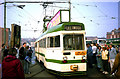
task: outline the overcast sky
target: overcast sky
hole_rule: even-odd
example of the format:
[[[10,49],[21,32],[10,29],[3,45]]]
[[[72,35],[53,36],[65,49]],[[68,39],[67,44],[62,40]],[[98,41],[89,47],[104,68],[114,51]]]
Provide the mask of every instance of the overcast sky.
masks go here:
[[[117,29],[118,27],[118,0],[106,0],[106,2],[101,2],[101,0],[98,1],[100,2],[96,2],[96,0],[87,0],[83,2],[82,0],[71,0],[71,21],[74,22],[79,22],[84,23],[86,31],[86,36],[91,36],[106,37],[106,33],[112,31],[110,30]],[[40,36],[43,25],[43,22],[44,12],[42,4],[38,3],[40,4],[14,4],[8,3],[7,6],[7,28],[10,28],[13,23],[20,25],[21,25],[22,31],[22,37],[25,38],[29,38],[38,37]],[[68,9],[69,6],[68,3],[59,3],[61,4],[56,3],[52,5],[49,5],[47,8],[47,15],[51,15],[52,16],[60,9]],[[0,26],[4,27],[3,26],[3,5],[0,5],[0,12],[1,10],[0,18],[1,16],[0,22],[1,20]],[[24,5],[26,6],[22,9],[15,7],[18,5]],[[69,1],[67,0],[42,0],[45,1]],[[43,1],[41,0],[30,0],[33,1]],[[11,1],[18,1],[16,0],[8,0]],[[36,32],[32,31],[34,30],[38,30]],[[24,1],[26,0],[21,0]]]

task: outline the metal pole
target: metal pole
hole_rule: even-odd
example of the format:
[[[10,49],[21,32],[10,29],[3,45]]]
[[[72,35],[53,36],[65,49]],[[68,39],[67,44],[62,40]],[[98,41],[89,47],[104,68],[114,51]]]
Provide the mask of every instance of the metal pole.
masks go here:
[[[60,2],[54,1],[56,2],[50,2],[38,1],[8,1],[5,3],[45,3],[49,4],[54,3],[69,3],[67,1],[65,2]]]
[[[5,0],[4,5],[4,44],[6,44],[6,0]]]
[[[69,22],[71,22],[71,0],[69,0]]]

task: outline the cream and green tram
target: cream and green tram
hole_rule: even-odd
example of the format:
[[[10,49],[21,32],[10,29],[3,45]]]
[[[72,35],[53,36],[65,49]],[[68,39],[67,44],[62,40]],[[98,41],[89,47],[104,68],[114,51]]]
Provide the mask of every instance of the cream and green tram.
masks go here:
[[[35,45],[36,56],[38,61],[41,62],[43,62],[45,67],[49,70],[53,71],[57,74],[62,75],[85,75],[87,70],[87,56],[86,49],[85,32],[85,28],[83,23],[73,22],[66,22],[68,23],[63,23],[56,26],[50,28],[39,37],[40,38],[36,40]]]

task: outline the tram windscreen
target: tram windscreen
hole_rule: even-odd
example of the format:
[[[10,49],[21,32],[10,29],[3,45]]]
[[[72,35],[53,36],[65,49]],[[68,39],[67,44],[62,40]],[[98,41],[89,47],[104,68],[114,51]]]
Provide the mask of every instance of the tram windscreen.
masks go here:
[[[64,43],[63,41],[64,46],[64,50],[84,50],[85,49],[84,46],[84,35],[82,34],[65,34],[63,38]]]

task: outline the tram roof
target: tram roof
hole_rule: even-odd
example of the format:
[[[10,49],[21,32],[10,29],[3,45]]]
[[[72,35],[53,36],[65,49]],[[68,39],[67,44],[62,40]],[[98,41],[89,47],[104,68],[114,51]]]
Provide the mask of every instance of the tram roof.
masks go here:
[[[84,24],[83,23],[75,22],[66,22],[62,23],[53,27],[50,28],[42,34],[40,36],[36,41],[39,41],[40,38],[45,35],[49,33],[60,31],[65,30],[64,27],[66,25],[80,25],[81,26],[81,30],[85,30]]]

